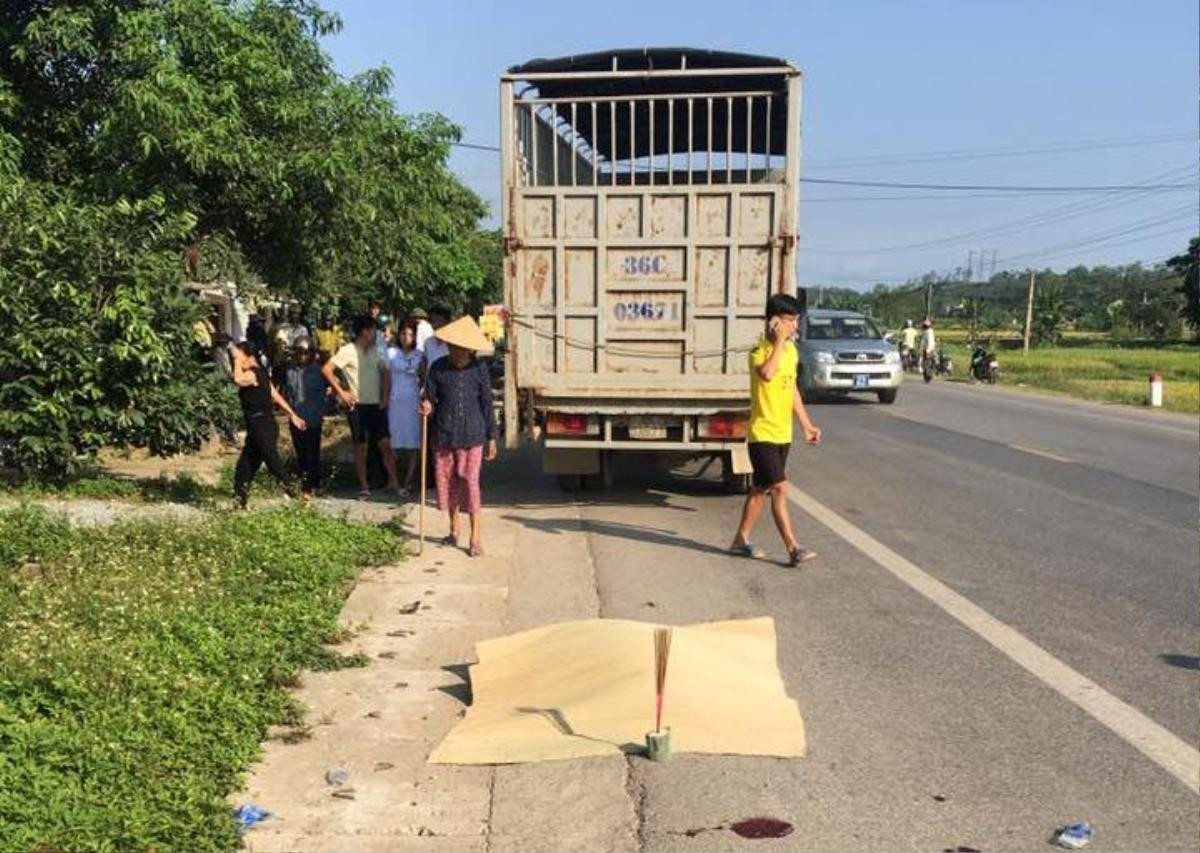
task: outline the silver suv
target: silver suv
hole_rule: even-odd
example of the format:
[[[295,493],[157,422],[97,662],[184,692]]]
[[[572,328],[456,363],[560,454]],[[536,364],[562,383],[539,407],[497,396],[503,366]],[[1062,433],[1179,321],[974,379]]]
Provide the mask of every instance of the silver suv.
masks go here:
[[[876,394],[881,403],[890,404],[895,402],[903,376],[899,353],[894,345],[884,339],[871,320],[858,312],[809,308],[801,318],[798,343],[800,355],[802,388],[806,392],[829,393],[867,392]]]

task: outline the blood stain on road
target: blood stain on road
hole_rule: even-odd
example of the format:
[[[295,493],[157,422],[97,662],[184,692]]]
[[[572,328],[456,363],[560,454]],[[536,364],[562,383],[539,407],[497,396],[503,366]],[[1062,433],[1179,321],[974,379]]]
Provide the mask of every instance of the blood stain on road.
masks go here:
[[[741,837],[750,839],[777,838],[783,837],[792,833],[794,828],[792,824],[785,821],[767,817],[754,817],[731,824],[730,829]]]

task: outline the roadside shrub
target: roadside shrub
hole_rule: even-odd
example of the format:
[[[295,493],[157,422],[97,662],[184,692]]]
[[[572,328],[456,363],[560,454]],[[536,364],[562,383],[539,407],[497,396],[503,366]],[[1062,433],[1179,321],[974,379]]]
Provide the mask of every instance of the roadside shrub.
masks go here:
[[[227,798],[256,754],[270,724],[299,722],[300,712],[284,686],[308,662],[335,667],[320,641],[337,633],[337,614],[358,567],[398,559],[403,542],[390,531],[301,511],[216,515],[202,523],[134,522],[99,530],[76,530],[37,509],[22,507],[0,514],[0,661],[0,850],[233,850],[239,843]]]
[[[69,193],[17,179],[0,198],[0,220],[18,226],[0,228],[0,464],[30,478],[63,480],[83,468],[103,444],[145,446],[158,455],[196,449],[207,436],[237,420],[236,400],[229,383],[197,361],[192,352],[191,324],[200,314],[199,304],[184,291],[178,249],[194,226],[192,217],[169,213],[161,195],[107,205],[82,203]]]

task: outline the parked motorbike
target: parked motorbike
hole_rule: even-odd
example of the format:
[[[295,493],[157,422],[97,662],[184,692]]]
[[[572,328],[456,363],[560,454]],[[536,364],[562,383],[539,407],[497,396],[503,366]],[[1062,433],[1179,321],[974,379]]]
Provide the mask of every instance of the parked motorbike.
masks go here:
[[[972,350],[971,359],[968,373],[971,381],[983,381],[989,384],[996,384],[1000,374],[1000,367],[998,359],[984,347],[980,344],[975,344]]]

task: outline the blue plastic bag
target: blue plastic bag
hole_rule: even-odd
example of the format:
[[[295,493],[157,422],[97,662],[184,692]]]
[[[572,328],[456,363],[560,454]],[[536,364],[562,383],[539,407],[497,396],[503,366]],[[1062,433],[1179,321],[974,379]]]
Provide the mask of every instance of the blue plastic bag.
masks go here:
[[[259,822],[269,817],[271,813],[252,803],[248,803],[238,807],[234,812],[239,824],[239,831],[244,831]]]

